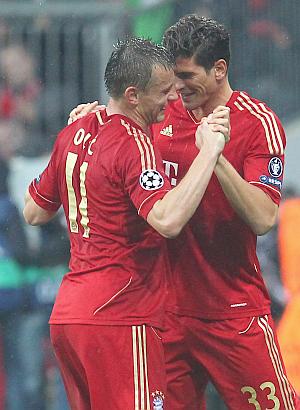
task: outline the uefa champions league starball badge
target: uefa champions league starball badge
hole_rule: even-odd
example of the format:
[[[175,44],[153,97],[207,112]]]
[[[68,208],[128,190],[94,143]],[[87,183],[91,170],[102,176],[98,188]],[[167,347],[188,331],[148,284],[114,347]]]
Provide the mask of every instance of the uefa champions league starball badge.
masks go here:
[[[146,169],[148,170],[143,171],[140,176],[140,185],[146,190],[155,190],[161,188],[164,184],[164,180],[162,176],[158,171],[150,169]]]
[[[164,398],[165,398],[164,394],[160,391],[156,390],[156,391],[152,393],[153,401],[153,410],[163,410],[164,408]]]

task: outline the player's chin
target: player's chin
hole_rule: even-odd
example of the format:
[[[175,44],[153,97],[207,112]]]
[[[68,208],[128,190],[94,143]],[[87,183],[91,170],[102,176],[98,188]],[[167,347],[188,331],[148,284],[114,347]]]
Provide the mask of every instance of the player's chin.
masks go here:
[[[182,100],[183,104],[183,105],[187,110],[191,111],[198,108],[199,106],[199,104],[194,101],[189,100],[189,101]]]
[[[155,120],[156,123],[161,122],[164,120],[165,116],[165,111],[163,110],[159,112],[156,118],[156,122]]]
[[[204,101],[200,98],[197,98],[196,95],[191,95],[187,98],[182,98],[182,102],[185,108],[190,111],[194,110],[200,107],[203,102]]]

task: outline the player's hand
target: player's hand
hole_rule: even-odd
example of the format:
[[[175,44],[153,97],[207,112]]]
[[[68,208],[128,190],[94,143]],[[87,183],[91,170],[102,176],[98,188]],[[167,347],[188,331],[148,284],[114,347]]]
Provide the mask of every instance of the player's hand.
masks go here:
[[[200,149],[207,148],[210,152],[220,154],[223,150],[226,142],[226,138],[222,132],[212,130],[212,125],[208,123],[208,120],[205,116],[202,120],[196,131],[195,138],[196,136],[196,146]]]
[[[95,112],[99,110],[107,108],[104,106],[106,105],[99,105],[99,101],[95,101],[91,103],[86,103],[77,105],[69,114],[68,123],[68,125],[72,123],[78,119],[83,117],[88,114],[92,112]]]
[[[231,132],[230,123],[230,108],[226,106],[218,106],[218,107],[214,109],[212,113],[207,117],[207,121],[213,131],[220,132],[224,135],[226,143],[230,140],[230,130]]]

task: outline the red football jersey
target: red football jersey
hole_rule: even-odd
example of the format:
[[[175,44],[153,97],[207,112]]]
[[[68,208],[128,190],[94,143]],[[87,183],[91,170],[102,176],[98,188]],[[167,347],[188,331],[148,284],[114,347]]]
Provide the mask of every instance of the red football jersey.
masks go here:
[[[213,175],[200,205],[187,227],[176,240],[168,242],[172,272],[169,284],[168,310],[176,313],[211,319],[220,319],[265,314],[270,312],[270,300],[261,273],[256,253],[256,236],[234,211],[227,200],[215,175]],[[278,118],[264,103],[252,98],[244,92],[235,91],[228,102],[231,112],[231,139],[225,147],[223,154],[245,180],[257,186],[269,195],[276,204],[280,203],[285,143],[284,131]],[[190,112],[186,111],[180,99],[170,105],[163,123],[156,124],[153,128],[155,142],[161,153],[165,164],[165,170],[173,186],[182,179],[198,151],[194,143],[196,130],[198,123]]]
[[[63,323],[116,324],[147,324],[158,327],[162,325],[165,292],[166,240],[144,221],[156,201],[162,198],[170,188],[169,182],[163,171],[161,156],[154,151],[151,139],[133,121],[121,115],[114,115],[104,118],[98,113],[88,115],[65,128],[58,136],[47,168],[30,186],[30,193],[36,203],[45,209],[56,211],[62,203],[70,233],[71,252],[70,272],[65,275],[58,293],[50,320],[51,324]]]

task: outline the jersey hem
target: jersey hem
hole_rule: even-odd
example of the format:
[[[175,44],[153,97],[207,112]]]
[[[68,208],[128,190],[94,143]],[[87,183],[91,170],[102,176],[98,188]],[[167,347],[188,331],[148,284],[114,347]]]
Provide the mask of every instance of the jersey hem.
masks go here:
[[[150,321],[146,319],[130,320],[101,320],[77,318],[71,319],[50,319],[48,323],[51,325],[72,324],[79,324],[86,325],[84,324],[100,326],[102,325],[115,326],[126,326],[145,325],[154,327],[163,330],[163,326],[162,322]]]
[[[224,320],[238,318],[242,318],[252,316],[259,316],[271,313],[271,307],[269,306],[253,309],[238,311],[234,312],[230,311],[231,312],[227,312],[221,311],[223,312],[201,313],[186,309],[180,309],[177,307],[166,307],[166,312],[178,315],[179,316],[185,316],[209,320]]]

